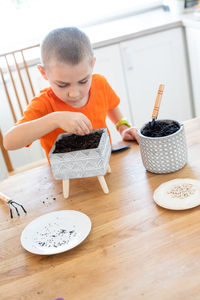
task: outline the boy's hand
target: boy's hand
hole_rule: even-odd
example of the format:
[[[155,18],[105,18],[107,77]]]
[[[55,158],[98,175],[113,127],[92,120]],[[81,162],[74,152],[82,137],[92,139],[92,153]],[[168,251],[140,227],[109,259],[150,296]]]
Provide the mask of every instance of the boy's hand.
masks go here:
[[[79,135],[84,135],[88,134],[93,130],[92,125],[90,121],[84,114],[77,112],[62,111],[60,112],[56,112],[55,115],[56,121],[58,128],[62,128],[64,131],[72,133]]]
[[[139,145],[138,135],[137,132],[137,128],[135,127],[127,127],[126,125],[122,125],[119,127],[119,131],[124,141],[136,140]]]

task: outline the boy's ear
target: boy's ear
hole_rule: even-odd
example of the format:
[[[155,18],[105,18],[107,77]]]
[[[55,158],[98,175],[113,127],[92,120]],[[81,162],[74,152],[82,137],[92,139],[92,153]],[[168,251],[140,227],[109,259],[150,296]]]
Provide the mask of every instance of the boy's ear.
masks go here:
[[[46,73],[46,72],[43,66],[38,64],[37,67],[42,76],[45,80],[48,80]]]
[[[92,69],[93,69],[96,62],[96,57],[94,57],[93,60],[92,65]]]

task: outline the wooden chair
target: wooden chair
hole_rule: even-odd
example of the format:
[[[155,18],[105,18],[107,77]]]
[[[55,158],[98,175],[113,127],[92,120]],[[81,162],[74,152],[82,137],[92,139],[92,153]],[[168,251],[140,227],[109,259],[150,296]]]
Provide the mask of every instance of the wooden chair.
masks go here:
[[[28,104],[30,99],[29,98],[28,92],[27,90],[29,85],[32,95],[30,96],[34,97],[35,93],[29,70],[29,67],[37,63],[34,59],[30,59],[30,61],[28,64],[25,58],[25,53],[29,50],[34,49],[39,47],[39,44],[33,46],[18,50],[6,53],[0,55],[1,62],[0,67],[0,72],[2,81],[5,91],[10,108],[11,111],[13,116],[14,121],[16,122],[16,115],[10,95],[8,86],[5,78],[5,74],[8,73],[10,77],[10,80],[12,84],[17,101],[18,105],[21,115],[22,115],[23,111],[22,104],[19,94],[20,89],[17,83],[16,78],[17,77],[13,74],[17,72],[21,87],[22,90],[25,98],[26,104]],[[22,74],[22,70],[24,70],[26,74],[27,78],[27,83],[25,84],[24,78]],[[17,62],[17,58],[18,56],[18,60]]]
[[[33,168],[37,167],[44,164],[48,163],[47,159],[45,158],[29,164],[27,164],[22,167],[18,168],[14,170],[8,151],[4,148],[3,143],[3,137],[0,129],[0,150],[1,150],[5,165],[7,170],[7,174],[8,176],[13,175],[20,172]]]
[[[36,66],[39,61],[39,44],[33,46],[10,52],[5,53],[0,55],[0,79],[4,89],[5,94],[4,97],[6,99],[13,121],[13,125],[22,115],[24,109],[29,102],[36,94],[31,77],[30,71],[30,67]],[[31,168],[47,162],[47,159],[41,160],[35,163],[32,163],[23,167],[18,170],[14,170],[12,163],[9,156],[8,152],[3,146],[3,139],[2,132],[0,129],[0,149],[9,175],[25,169]],[[36,52],[37,49],[38,53],[34,55],[34,51]],[[28,62],[27,64],[26,55],[28,58]],[[2,98],[2,92],[0,96]]]
[[[12,172],[14,171],[10,158],[8,154],[8,152],[3,146],[3,137],[0,129],[0,147],[2,154],[6,167],[8,171],[8,172]]]

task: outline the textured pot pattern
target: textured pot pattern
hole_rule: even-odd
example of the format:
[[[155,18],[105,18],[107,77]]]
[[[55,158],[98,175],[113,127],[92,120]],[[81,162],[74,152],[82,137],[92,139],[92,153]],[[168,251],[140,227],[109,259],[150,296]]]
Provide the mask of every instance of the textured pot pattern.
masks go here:
[[[179,123],[180,122],[175,121],[180,125],[180,129],[176,132],[168,136],[160,137],[148,137],[141,134],[142,129],[148,124],[145,124],[138,132],[140,151],[144,167],[149,171],[153,173],[169,173],[174,172],[182,168],[187,162],[187,147],[185,134],[184,125]],[[158,120],[161,121],[171,122],[174,120]]]
[[[53,146],[49,154],[49,158],[54,178],[58,180],[61,180],[73,178],[79,178],[97,176],[105,175],[107,171],[110,158],[111,150],[111,146],[109,136],[106,128],[101,129],[97,129],[92,131],[94,132],[103,131],[99,144],[97,148],[80,150],[70,152],[62,153],[53,153],[55,147],[55,143]],[[56,141],[60,140],[64,136],[71,135],[71,133],[64,133],[59,135]]]

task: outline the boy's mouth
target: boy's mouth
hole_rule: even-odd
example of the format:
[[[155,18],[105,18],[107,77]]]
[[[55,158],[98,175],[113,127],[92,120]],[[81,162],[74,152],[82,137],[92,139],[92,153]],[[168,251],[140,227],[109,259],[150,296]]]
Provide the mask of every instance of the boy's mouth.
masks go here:
[[[81,107],[87,104],[88,100],[87,98],[77,98],[79,99],[75,98],[69,98],[71,99],[66,99],[65,102],[74,107]]]
[[[71,98],[69,99],[68,97],[67,101],[70,102],[78,102],[82,100],[83,99]]]

